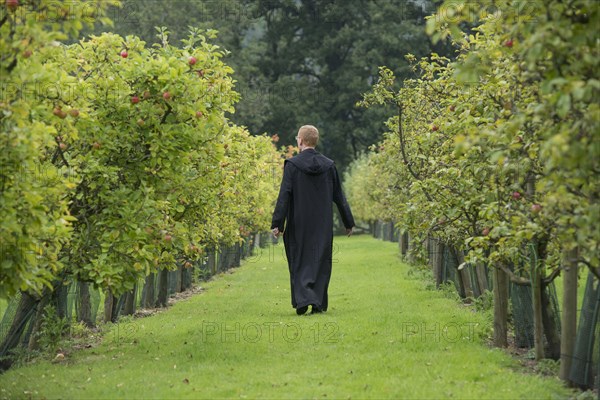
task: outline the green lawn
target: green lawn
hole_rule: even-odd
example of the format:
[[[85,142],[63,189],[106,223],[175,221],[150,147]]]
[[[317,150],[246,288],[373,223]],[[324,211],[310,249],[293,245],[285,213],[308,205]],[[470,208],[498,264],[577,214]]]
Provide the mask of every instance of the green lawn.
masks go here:
[[[558,380],[523,373],[516,361],[502,351],[488,348],[482,338],[488,328],[484,318],[436,291],[426,290],[424,282],[407,276],[409,268],[397,259],[397,244],[378,241],[365,235],[348,238],[335,237],[334,271],[330,288],[330,309],[326,314],[297,316],[290,305],[289,282],[282,245],[266,249],[232,274],[223,274],[205,285],[205,292],[178,303],[166,312],[150,317],[121,323],[108,333],[100,346],[70,354],[63,363],[42,362],[9,371],[0,377],[0,397],[7,398],[304,398],[334,399],[391,398],[494,398],[552,399],[568,397],[569,393]]]

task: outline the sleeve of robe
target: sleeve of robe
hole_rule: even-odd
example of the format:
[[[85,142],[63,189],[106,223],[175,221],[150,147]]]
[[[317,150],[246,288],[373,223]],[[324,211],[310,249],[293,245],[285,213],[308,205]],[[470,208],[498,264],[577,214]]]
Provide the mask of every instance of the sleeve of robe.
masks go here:
[[[280,232],[284,231],[285,220],[288,213],[289,203],[292,192],[292,163],[286,162],[285,164],[283,177],[276,205],[272,219],[271,229],[278,228]]]
[[[341,183],[339,178],[337,170],[334,165],[333,170],[333,201],[337,206],[344,225],[348,230],[356,225],[348,203],[344,195],[341,187]]]

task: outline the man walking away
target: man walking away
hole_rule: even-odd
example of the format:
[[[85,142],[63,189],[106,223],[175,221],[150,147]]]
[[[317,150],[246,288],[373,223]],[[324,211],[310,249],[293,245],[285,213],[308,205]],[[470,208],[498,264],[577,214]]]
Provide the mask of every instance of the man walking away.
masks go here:
[[[283,232],[284,245],[289,267],[292,305],[299,316],[307,312],[308,306],[312,306],[312,314],[328,310],[328,298],[327,294],[332,268],[333,220],[333,202],[337,205],[348,236],[352,235],[352,230],[355,225],[350,208],[342,191],[341,184],[334,162],[315,150],[319,137],[318,129],[311,125],[305,125],[300,128],[296,139],[300,153],[284,162],[284,173],[277,202],[273,215],[271,229],[276,237]]]

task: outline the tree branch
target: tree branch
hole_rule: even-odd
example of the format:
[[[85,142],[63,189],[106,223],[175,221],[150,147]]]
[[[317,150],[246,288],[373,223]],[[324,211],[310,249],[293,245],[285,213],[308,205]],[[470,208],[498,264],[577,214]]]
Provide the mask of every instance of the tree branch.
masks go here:
[[[405,143],[402,127],[402,105],[399,101],[397,104],[398,110],[398,133],[400,141],[400,146],[403,160],[409,172],[415,179],[420,181],[422,180],[419,176],[413,169],[411,163],[410,163],[406,154]],[[433,200],[426,190],[421,187],[428,201],[432,202]]]
[[[531,285],[531,281],[529,279],[515,275],[514,272],[507,268],[504,264],[500,263],[495,267],[499,268],[508,275],[511,281],[512,282],[519,285]]]
[[[544,286],[546,286],[550,284],[553,280],[559,276],[560,276],[562,269],[560,268],[555,268],[557,269],[553,270],[551,274],[547,277],[543,278],[543,282]]]

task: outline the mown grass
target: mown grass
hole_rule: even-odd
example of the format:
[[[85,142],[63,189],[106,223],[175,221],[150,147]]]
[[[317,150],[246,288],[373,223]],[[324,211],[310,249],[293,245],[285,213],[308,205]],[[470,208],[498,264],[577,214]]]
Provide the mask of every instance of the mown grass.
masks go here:
[[[525,374],[516,361],[502,351],[487,347],[484,337],[489,327],[484,317],[448,298],[440,291],[426,290],[423,281],[408,277],[409,267],[398,260],[396,244],[378,241],[366,236],[335,239],[334,269],[330,290],[330,310],[325,314],[296,316],[290,304],[289,279],[281,245],[266,249],[231,274],[224,274],[205,284],[205,292],[178,303],[167,311],[151,317],[121,322],[105,335],[102,345],[68,355],[65,362],[53,364],[44,360],[0,375],[0,397],[9,398],[289,398],[349,399],[368,398],[527,398],[566,398],[570,393],[557,379]]]

